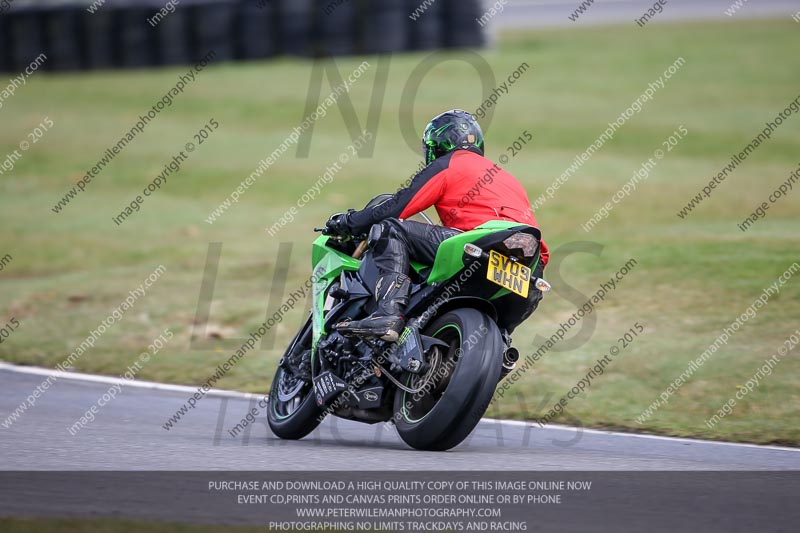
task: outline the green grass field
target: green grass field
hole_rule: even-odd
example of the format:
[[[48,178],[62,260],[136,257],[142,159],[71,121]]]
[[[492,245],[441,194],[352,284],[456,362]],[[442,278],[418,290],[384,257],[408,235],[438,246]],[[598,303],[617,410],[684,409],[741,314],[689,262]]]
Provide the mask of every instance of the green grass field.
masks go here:
[[[597,325],[588,343],[574,350],[549,352],[487,413],[494,417],[537,418],[580,379],[637,320],[646,330],[554,421],[588,426],[761,443],[800,444],[800,364],[795,351],[712,430],[704,424],[800,324],[800,278],[791,280],[643,425],[634,420],[769,285],[800,257],[800,194],[786,196],[745,234],[735,227],[799,165],[800,117],[790,118],[685,220],[675,214],[800,92],[800,26],[791,22],[762,21],[543,31],[503,35],[494,48],[482,52],[499,82],[524,61],[532,66],[499,102],[486,133],[489,156],[496,159],[526,129],[535,139],[505,166],[526,185],[532,200],[543,191],[680,55],[687,63],[536,214],[555,258],[561,246],[587,240],[602,244],[602,254],[574,253],[565,256],[554,291],[513,338],[523,355],[535,351],[534,336],[551,336],[586,298],[568,294],[568,286],[589,296],[631,257],[639,263],[596,310]],[[411,73],[425,54],[392,57],[373,157],[352,160],[275,238],[265,232],[351,143],[340,111],[333,109],[315,125],[308,158],[298,158],[292,147],[212,226],[204,220],[302,120],[313,63],[294,60],[211,66],[58,215],[50,209],[187,69],[60,75],[37,74],[0,108],[0,164],[46,116],[55,124],[0,180],[0,257],[12,256],[0,274],[0,326],[14,318],[20,325],[0,346],[0,360],[51,367],[63,361],[111,311],[161,263],[168,269],[142,300],[73,365],[78,371],[120,375],[166,327],[175,335],[137,376],[142,379],[188,384],[202,383],[231,353],[229,349],[191,350],[190,343],[209,242],[223,242],[208,330],[224,338],[244,337],[264,320],[281,242],[293,243],[286,296],[310,274],[310,241],[331,212],[362,206],[373,194],[395,190],[418,166],[420,155],[405,145],[399,124],[401,95]],[[473,110],[481,104],[480,79],[474,68],[462,61],[448,61],[433,68],[421,85],[411,114],[419,131],[427,118],[453,106]],[[276,328],[275,349],[248,354],[217,386],[265,393],[282,350],[303,318],[298,307]],[[111,222],[211,117],[221,125],[168,183],[120,227]],[[690,132],[640,186],[587,235],[580,227],[680,125]],[[364,128],[379,59],[368,56],[372,68],[354,85],[350,96]],[[365,57],[337,60],[338,71],[347,76]]]

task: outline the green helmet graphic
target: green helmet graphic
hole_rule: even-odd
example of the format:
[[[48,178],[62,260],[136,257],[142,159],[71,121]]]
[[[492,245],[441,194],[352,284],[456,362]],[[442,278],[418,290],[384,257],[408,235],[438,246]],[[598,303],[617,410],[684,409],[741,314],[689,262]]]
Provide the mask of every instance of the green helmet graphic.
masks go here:
[[[433,118],[425,128],[422,139],[423,156],[427,165],[437,158],[455,149],[466,149],[471,147],[477,149],[482,156],[484,152],[484,140],[481,128],[475,118],[469,113],[462,110],[454,109],[441,114]]]

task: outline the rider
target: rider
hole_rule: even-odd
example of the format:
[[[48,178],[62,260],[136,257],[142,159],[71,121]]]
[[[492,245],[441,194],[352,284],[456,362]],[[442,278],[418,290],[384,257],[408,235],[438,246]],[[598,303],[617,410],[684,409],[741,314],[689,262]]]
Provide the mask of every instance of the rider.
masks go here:
[[[405,324],[403,314],[408,301],[411,284],[408,276],[410,258],[429,265],[433,263],[439,245],[446,239],[463,231],[470,230],[489,220],[508,220],[538,227],[526,191],[516,178],[485,157],[483,133],[476,119],[466,111],[455,109],[434,117],[424,130],[422,145],[426,166],[411,180],[410,184],[382,203],[357,211],[352,210],[332,216],[326,224],[331,233],[359,235],[369,230],[368,244],[380,275],[375,290],[377,310],[365,319],[338,324],[337,329],[342,332],[377,337],[389,341],[396,341]],[[444,226],[435,226],[407,219],[431,206],[436,209]],[[520,323],[534,311],[541,297],[541,292],[531,288],[526,310],[515,325]],[[540,261],[534,276],[540,277],[549,257],[548,248],[542,240]]]

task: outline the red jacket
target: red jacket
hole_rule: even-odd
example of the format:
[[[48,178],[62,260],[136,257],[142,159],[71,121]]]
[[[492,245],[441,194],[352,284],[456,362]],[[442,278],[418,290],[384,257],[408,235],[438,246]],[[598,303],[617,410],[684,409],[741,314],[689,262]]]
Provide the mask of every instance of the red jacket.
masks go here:
[[[508,220],[538,227],[526,191],[516,178],[483,156],[468,150],[457,150],[438,158],[418,173],[411,181],[408,187],[399,190],[393,197],[378,205],[352,214],[351,223],[366,230],[371,224],[390,217],[405,219],[434,205],[443,225],[463,230],[471,230],[489,220]],[[548,246],[541,240],[541,260],[545,266],[549,259]]]

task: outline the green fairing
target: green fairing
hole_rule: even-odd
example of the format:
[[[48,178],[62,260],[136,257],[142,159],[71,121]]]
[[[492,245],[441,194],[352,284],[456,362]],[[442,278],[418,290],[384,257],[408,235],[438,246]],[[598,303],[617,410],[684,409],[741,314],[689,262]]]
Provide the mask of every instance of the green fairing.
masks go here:
[[[412,260],[410,262],[410,266],[415,270],[413,271],[419,272],[429,266],[419,262]]]
[[[465,244],[473,242],[482,237],[500,230],[504,230],[525,225],[517,222],[495,220],[486,222],[474,229],[458,234],[443,241],[438,250],[432,270],[427,280],[428,283],[435,283],[449,279],[464,267],[463,258]]]
[[[324,321],[323,312],[325,293],[330,284],[338,277],[343,270],[358,270],[360,261],[327,246],[330,236],[319,236],[312,244],[312,262],[313,302],[312,309],[313,343],[312,355],[315,351],[316,345],[324,333]]]
[[[317,343],[324,334],[324,323],[323,310],[325,293],[327,289],[343,270],[359,270],[360,261],[327,246],[330,236],[319,236],[312,244],[312,260],[313,300],[312,313],[313,335],[313,355]],[[488,221],[474,229],[458,234],[442,242],[427,280],[429,284],[444,281],[451,278],[463,268],[464,245],[497,231],[505,230],[523,225],[517,222],[505,221]],[[418,272],[426,266],[412,260],[412,267]],[[507,293],[506,289],[501,288],[491,299],[497,298]]]

